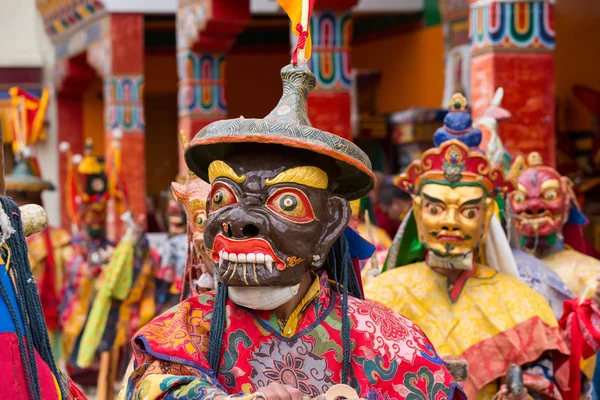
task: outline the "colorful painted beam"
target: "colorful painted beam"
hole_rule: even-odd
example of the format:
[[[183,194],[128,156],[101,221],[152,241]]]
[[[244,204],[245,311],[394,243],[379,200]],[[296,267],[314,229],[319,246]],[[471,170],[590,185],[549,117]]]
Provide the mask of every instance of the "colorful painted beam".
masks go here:
[[[180,2],[177,14],[177,38],[179,91],[178,96],[179,128],[189,140],[202,128],[213,121],[227,117],[227,105],[224,88],[225,76],[226,54],[250,18],[249,0],[229,0],[225,2],[218,0],[184,0]],[[185,174],[187,170],[183,157],[183,151],[179,152],[180,173]]]
[[[312,54],[309,64],[316,78],[317,84],[308,99],[308,114],[313,125],[318,128],[335,134],[346,139],[352,139],[354,128],[352,123],[353,95],[353,76],[350,56],[353,22],[351,15],[350,8],[353,2],[347,2],[348,9],[318,9],[313,12],[311,20]]]

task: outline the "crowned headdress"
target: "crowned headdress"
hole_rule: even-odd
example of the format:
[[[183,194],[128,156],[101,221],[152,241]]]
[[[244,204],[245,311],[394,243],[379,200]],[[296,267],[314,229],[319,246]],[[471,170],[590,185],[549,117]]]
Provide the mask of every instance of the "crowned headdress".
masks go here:
[[[514,184],[510,179],[506,179],[500,168],[492,166],[488,158],[479,152],[470,151],[465,144],[457,140],[451,140],[443,143],[437,148],[430,149],[422,155],[420,160],[415,160],[410,164],[405,173],[395,179],[395,184],[412,195],[418,194],[423,186],[428,183],[460,185],[464,183],[474,184],[482,187],[489,195],[506,194],[514,189]]]

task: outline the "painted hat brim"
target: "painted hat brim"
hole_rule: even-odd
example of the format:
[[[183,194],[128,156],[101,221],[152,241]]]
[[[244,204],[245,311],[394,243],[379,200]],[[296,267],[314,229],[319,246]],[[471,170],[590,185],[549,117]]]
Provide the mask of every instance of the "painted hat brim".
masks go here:
[[[37,192],[41,192],[47,190],[51,191],[55,190],[54,185],[50,182],[39,179],[33,178],[31,179],[20,177],[13,180],[9,175],[5,179],[5,187],[6,191],[14,191]]]
[[[203,180],[208,181],[208,167],[214,160],[223,160],[237,145],[245,143],[272,144],[308,150],[334,159],[341,169],[340,183],[334,192],[339,195],[349,200],[359,199],[365,196],[373,189],[375,177],[371,169],[371,163],[367,155],[357,146],[351,142],[336,135],[308,126],[261,119],[240,119],[216,121],[202,129],[191,142],[185,153],[185,157],[188,168]]]

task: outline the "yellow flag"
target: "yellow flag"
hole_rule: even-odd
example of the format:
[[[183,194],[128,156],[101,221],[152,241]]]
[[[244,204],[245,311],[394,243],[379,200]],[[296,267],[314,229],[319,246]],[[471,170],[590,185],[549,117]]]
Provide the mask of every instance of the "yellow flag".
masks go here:
[[[296,28],[301,27],[301,21],[303,0],[277,0],[279,4],[285,11],[289,17],[292,22],[293,31],[296,35],[300,37],[300,31]],[[310,34],[310,30],[307,26],[308,35],[306,39],[305,50],[305,55],[307,60],[309,60],[311,55],[312,46],[312,42]],[[309,3],[308,20],[309,21],[308,25],[310,26],[310,17],[312,10],[314,6],[314,0],[310,0],[306,2]],[[298,46],[294,51],[295,53],[298,49]]]

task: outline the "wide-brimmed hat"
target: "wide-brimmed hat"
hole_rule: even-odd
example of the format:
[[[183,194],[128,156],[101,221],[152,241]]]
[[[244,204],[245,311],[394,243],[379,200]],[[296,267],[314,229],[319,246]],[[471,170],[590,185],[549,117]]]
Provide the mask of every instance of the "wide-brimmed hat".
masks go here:
[[[50,182],[44,180],[33,172],[34,170],[31,164],[33,160],[30,158],[23,157],[18,160],[11,173],[5,177],[6,190],[17,192],[21,191],[30,192],[41,192],[45,190],[54,190],[54,185]]]
[[[276,108],[263,119],[249,119],[241,118],[217,121],[208,125],[195,135],[185,153],[185,157],[188,168],[203,180],[208,181],[208,167],[214,161],[223,159],[241,144],[246,143],[273,144],[306,150],[332,158],[341,169],[340,184],[335,190],[336,194],[351,200],[363,197],[373,188],[375,178],[371,168],[371,163],[367,155],[355,144],[334,134],[312,127],[307,114],[307,96],[317,81],[305,62],[301,62],[296,65],[289,64],[281,70],[283,85],[283,94]]]

